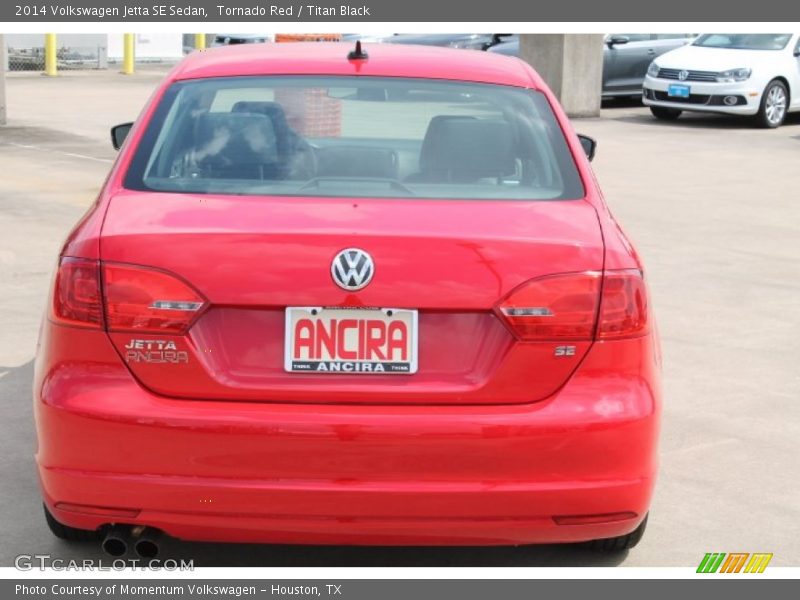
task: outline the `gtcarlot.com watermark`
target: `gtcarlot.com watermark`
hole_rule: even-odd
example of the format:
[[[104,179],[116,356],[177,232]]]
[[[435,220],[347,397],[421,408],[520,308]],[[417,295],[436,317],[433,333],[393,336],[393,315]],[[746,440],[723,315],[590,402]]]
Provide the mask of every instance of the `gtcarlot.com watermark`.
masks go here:
[[[43,570],[68,571],[123,571],[128,569],[162,571],[194,571],[194,560],[160,559],[138,559],[134,558],[109,560],[97,559],[65,559],[55,558],[48,554],[22,554],[15,557],[14,566],[20,571]]]

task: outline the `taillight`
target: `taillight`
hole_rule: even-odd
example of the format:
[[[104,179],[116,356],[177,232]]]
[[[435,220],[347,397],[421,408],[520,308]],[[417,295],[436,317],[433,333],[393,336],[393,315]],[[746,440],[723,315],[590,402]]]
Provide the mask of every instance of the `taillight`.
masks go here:
[[[594,334],[602,276],[600,272],[593,271],[544,277],[530,281],[513,292],[498,308],[515,334],[521,341],[538,341],[557,340],[568,341],[591,340]]]
[[[178,334],[185,332],[206,306],[206,301],[199,293],[175,276],[159,271],[140,267],[115,263],[103,263],[103,283],[105,302],[106,325],[109,331],[130,331],[155,332]]]
[[[533,280],[516,289],[498,307],[500,312],[516,336],[522,341],[589,341],[593,339],[618,339],[643,335],[649,332],[649,325],[646,287],[640,271],[635,269],[607,271],[603,274],[595,271],[549,276]]]
[[[52,317],[57,322],[69,325],[96,328],[102,328],[102,307],[99,276],[99,269],[97,261],[68,257],[64,257],[60,261],[55,280],[53,292]]]
[[[635,337],[647,334],[650,326],[649,317],[648,296],[644,280],[641,271],[634,269],[629,270],[607,271],[604,278],[600,315],[597,333],[598,339],[615,339]]]

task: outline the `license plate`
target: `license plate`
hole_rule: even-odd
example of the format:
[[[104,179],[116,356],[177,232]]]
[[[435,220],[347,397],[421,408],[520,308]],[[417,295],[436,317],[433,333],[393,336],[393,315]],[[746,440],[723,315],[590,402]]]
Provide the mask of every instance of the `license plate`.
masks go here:
[[[311,307],[287,307],[285,315],[285,355],[284,368],[287,372],[301,373],[382,374],[414,374],[417,370],[418,332],[418,314],[416,310],[400,309],[362,309]]]
[[[689,98],[690,94],[690,86],[677,84],[671,84],[668,88],[668,96],[673,97],[685,98]]]

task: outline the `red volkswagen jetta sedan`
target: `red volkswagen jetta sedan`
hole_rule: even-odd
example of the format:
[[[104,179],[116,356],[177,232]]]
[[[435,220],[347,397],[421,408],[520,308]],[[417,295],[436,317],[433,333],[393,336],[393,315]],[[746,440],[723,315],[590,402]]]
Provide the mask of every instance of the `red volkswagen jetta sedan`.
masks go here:
[[[60,256],[38,350],[34,390],[39,445],[37,458],[47,520],[55,535],[68,539],[105,538],[107,551],[118,554],[159,532],[187,540],[328,544],[475,545],[593,541],[601,551],[632,547],[643,533],[656,475],[660,407],[659,346],[640,260],[605,205],[589,163],[594,141],[576,135],[554,96],[536,73],[520,60],[486,53],[391,45],[359,46],[316,43],[227,47],[190,55],[166,77],[132,128],[114,128],[116,142],[128,135],[97,201],[67,238]]]

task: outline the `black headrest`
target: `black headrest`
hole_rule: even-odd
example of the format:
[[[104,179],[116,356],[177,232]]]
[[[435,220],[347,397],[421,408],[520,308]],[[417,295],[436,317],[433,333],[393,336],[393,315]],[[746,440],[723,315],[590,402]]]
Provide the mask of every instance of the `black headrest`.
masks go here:
[[[428,127],[423,143],[420,156],[420,169],[424,174],[450,177],[455,180],[473,180],[488,177],[498,177],[515,173],[514,135],[510,125],[506,121],[482,119],[468,116],[448,115],[440,115],[433,118]]]
[[[237,101],[232,108],[232,112],[237,113],[247,113],[262,114],[270,118],[277,133],[281,134],[283,129],[288,128],[288,124],[283,107],[278,102],[264,101]]]
[[[278,152],[284,160],[290,160],[293,154],[303,147],[300,136],[290,127],[284,109],[280,103],[268,101],[237,101],[232,108],[232,112],[241,113],[263,114],[271,120],[277,139]]]
[[[223,162],[234,164],[269,164],[277,161],[278,156],[276,135],[271,120],[263,114],[241,113],[203,113],[198,118],[195,132],[195,145],[194,149],[196,160],[201,161]]]

